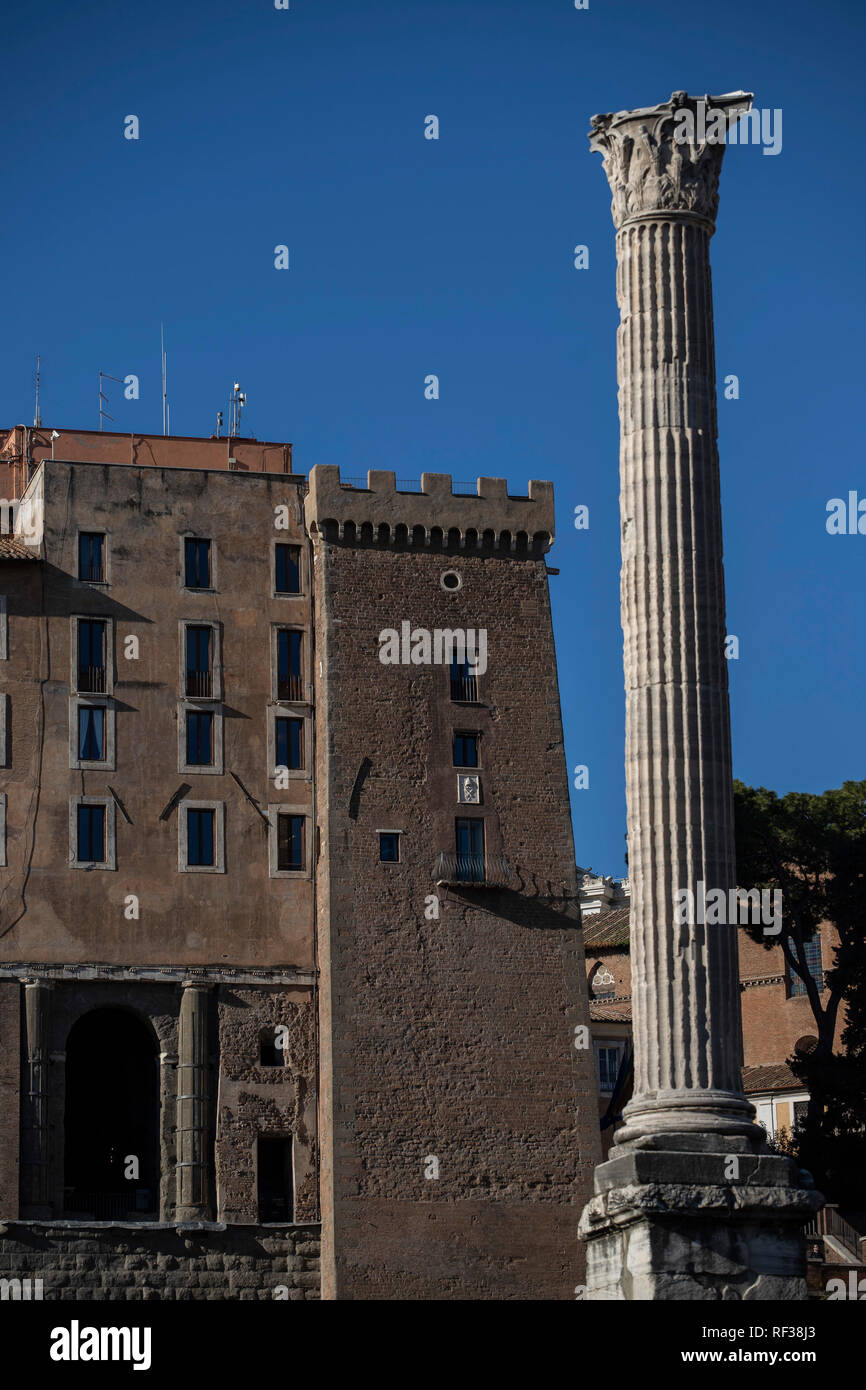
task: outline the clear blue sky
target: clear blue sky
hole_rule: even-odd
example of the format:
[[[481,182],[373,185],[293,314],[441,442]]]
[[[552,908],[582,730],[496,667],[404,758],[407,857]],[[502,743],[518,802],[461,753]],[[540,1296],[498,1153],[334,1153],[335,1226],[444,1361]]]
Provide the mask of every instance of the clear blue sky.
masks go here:
[[[235,379],[248,391],[247,428],[261,438],[293,440],[298,473],[325,462],[357,476],[373,465],[415,478],[424,470],[507,477],[515,493],[532,477],[554,479],[559,519],[552,585],[568,762],[589,764],[590,789],[573,793],[577,861],[599,871],[622,873],[625,830],[615,358],[614,239],[606,180],[585,139],[591,114],[661,101],[673,91],[754,90],[758,106],[783,110],[783,147],[776,157],[750,146],[727,151],[713,255],[718,375],[738,374],[741,399],[719,404],[729,630],[740,637],[740,661],[730,664],[735,774],[754,785],[816,791],[864,776],[864,536],[828,536],[825,502],[866,486],[860,431],[864,373],[862,99],[864,7],[860,0],[745,0],[670,6],[641,0],[591,0],[588,12],[561,0],[293,0],[287,12],[266,1],[72,5],[52,2],[9,7],[4,17],[1,422],[31,422],[35,352],[43,355],[42,419],[53,426],[96,427],[97,370],[141,377],[141,400],[127,403],[113,386],[110,410],[118,430],[160,430],[159,323],[166,322],[172,433],[209,434]],[[275,244],[290,246],[291,270],[273,269]],[[588,533],[571,525],[577,503],[591,507]],[[589,245],[590,269],[574,270],[572,247]],[[439,142],[423,139],[425,115],[440,117]],[[440,400],[423,399],[426,374],[440,376]],[[122,138],[127,114],[140,117],[140,140]]]

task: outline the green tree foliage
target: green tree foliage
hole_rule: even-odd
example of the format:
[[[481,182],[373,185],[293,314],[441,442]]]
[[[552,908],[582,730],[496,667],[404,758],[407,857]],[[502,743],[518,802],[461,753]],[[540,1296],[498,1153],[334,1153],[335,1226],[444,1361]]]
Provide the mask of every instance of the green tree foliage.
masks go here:
[[[797,1159],[810,1170],[827,1199],[862,1210],[866,1208],[866,782],[846,781],[841,788],[818,794],[793,793],[780,797],[772,791],[734,782],[738,883],[743,888],[782,889],[783,923],[781,936],[765,936],[760,925],[741,928],[768,949],[780,944],[789,968],[802,979],[815,1023],[817,1046],[807,1055],[793,1055],[788,1064],[811,1094],[806,1119],[792,1139]],[[823,932],[824,988],[820,991],[807,966],[803,947],[818,927],[829,922],[837,929],[838,943],[833,944],[832,932]],[[845,1023],[840,1046],[834,1053],[834,1040],[843,1002]]]

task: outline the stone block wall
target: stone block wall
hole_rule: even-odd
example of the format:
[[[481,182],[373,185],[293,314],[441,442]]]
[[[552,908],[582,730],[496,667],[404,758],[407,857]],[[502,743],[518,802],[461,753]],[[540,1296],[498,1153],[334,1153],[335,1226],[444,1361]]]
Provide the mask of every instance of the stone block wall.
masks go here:
[[[41,1279],[42,1301],[125,1301],[312,1300],[320,1297],[320,1234],[318,1225],[278,1226],[224,1226],[216,1224],[176,1228],[152,1225],[130,1225],[8,1222],[0,1228],[0,1300],[26,1296],[26,1279],[31,1300],[39,1294],[35,1281]],[[23,1281],[20,1290],[12,1283],[1,1281]]]

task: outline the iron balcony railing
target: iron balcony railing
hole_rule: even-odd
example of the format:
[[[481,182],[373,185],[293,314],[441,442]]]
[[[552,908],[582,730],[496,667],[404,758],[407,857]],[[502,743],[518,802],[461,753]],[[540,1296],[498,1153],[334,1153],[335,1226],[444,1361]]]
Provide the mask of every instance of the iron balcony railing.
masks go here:
[[[104,666],[87,666],[78,668],[78,691],[85,693],[105,693],[106,673]]]
[[[831,1236],[851,1254],[854,1260],[858,1261],[862,1259],[861,1248],[864,1238],[858,1230],[840,1214],[836,1205],[827,1204],[815,1215],[806,1227],[806,1239],[816,1239],[826,1235]]]
[[[452,676],[450,681],[451,689],[451,701],[470,702],[474,703],[478,701],[478,682],[476,676]]]
[[[511,873],[506,856],[497,854],[463,855],[452,852],[439,852],[434,869],[434,879],[437,884],[450,885],[470,885],[496,887],[505,887],[510,881]]]
[[[277,685],[277,700],[292,701],[302,701],[304,697],[304,684],[303,677],[298,675],[278,676]]]
[[[202,698],[210,698],[212,694],[212,675],[211,671],[190,670],[186,671],[186,692],[187,696]]]

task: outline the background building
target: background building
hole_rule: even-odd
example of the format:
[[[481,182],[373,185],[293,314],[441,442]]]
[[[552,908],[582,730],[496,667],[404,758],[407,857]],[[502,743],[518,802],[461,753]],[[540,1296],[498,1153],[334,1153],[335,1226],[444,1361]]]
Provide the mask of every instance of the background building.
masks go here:
[[[0,1047],[4,1125],[0,1157],[1,1272],[26,1278],[37,1254],[47,1297],[318,1297],[362,1297],[570,1297],[582,1274],[575,1226],[599,1153],[592,1058],[573,1041],[588,1015],[545,555],[554,533],[552,490],[542,482],[513,499],[500,479],[479,479],[474,495],[456,495],[442,474],[408,486],[381,472],[347,483],[333,467],[294,476],[288,444],[14,429],[0,446],[6,500],[24,499],[0,552],[3,771],[0,830]],[[429,659],[423,633],[485,632],[485,663]],[[408,626],[406,661],[382,663],[380,634]]]

